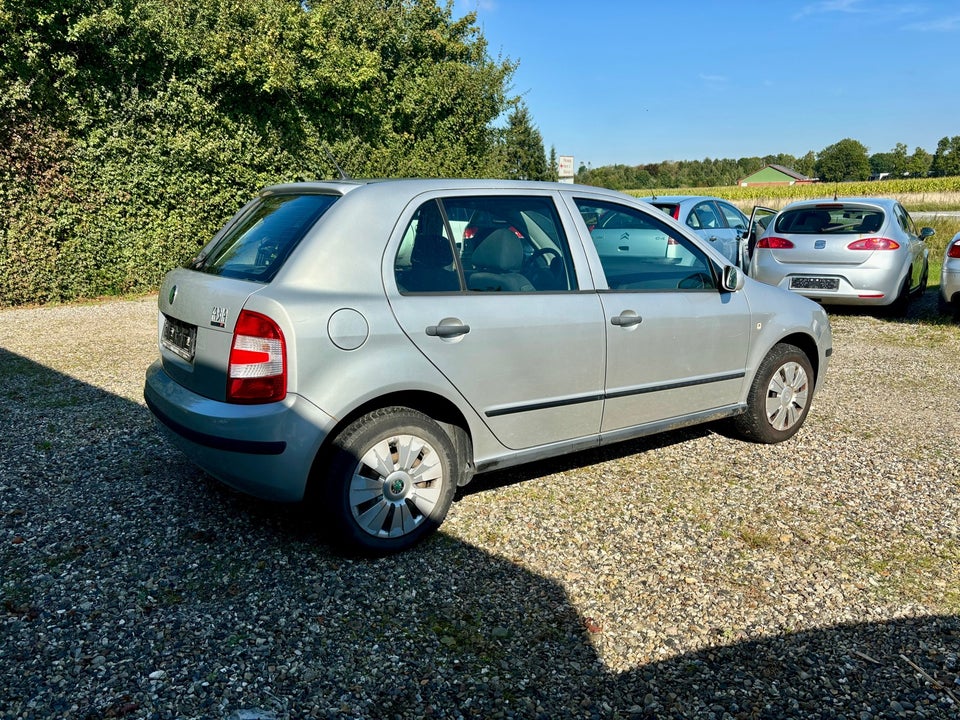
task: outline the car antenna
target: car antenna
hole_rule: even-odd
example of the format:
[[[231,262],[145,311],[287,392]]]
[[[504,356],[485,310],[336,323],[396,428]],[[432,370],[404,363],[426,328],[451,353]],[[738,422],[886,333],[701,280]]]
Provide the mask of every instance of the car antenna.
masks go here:
[[[340,180],[351,180],[352,178],[343,170],[326,144],[324,144],[324,151],[327,157],[337,170]]]

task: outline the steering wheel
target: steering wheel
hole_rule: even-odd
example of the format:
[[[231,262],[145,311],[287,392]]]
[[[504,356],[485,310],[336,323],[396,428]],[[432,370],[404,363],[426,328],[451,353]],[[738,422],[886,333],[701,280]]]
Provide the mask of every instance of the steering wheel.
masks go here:
[[[552,255],[562,259],[562,255],[557,249],[550,247],[544,247],[535,251],[534,253],[524,260],[523,265],[524,270],[533,268],[539,259]],[[548,261],[544,261],[543,267],[548,267],[550,263]]]

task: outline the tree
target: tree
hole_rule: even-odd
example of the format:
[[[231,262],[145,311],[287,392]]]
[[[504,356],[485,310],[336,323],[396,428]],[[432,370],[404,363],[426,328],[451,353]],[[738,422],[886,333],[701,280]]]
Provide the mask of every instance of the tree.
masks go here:
[[[559,178],[558,158],[555,146],[551,145],[548,163],[548,176],[546,179],[550,181],[557,181]]]
[[[451,4],[438,5],[436,0],[244,0],[0,0],[0,304],[154,289],[163,270],[186,261],[244,200],[267,183],[335,176],[329,152],[354,176],[485,176],[500,168],[494,123],[511,104],[506,91],[515,66],[509,59],[491,59],[473,13],[454,21]]]
[[[947,176],[955,176],[960,175],[960,136],[955,136],[951,138],[944,137],[939,141],[931,163],[931,171],[933,175],[942,177]]]
[[[818,155],[815,166],[816,173],[822,181],[831,182],[854,180],[867,180],[870,175],[870,166],[867,148],[860,142],[847,138],[823,149]]]
[[[933,156],[921,147],[916,147],[914,153],[909,159],[907,167],[907,171],[911,176],[918,177],[926,177],[930,172]]]
[[[891,172],[898,177],[902,177],[909,174],[909,161],[907,144],[901,143],[897,143],[890,153],[892,163]]]
[[[816,173],[816,154],[812,151],[808,151],[805,155],[798,159],[793,168],[798,172],[808,177],[814,177]]]
[[[508,125],[504,134],[504,149],[505,173],[507,178],[527,180],[546,180],[552,177],[548,169],[541,133],[532,123],[529,111],[525,104],[521,103],[508,116]]]
[[[894,156],[890,153],[875,153],[869,157],[869,164],[872,175],[888,174],[892,174],[894,169]]]

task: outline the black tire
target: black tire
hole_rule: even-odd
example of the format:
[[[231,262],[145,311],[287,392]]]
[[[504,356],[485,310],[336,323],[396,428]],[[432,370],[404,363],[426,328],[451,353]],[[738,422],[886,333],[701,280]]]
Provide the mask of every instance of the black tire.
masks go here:
[[[938,311],[942,314],[950,316],[952,320],[956,321],[960,320],[960,301],[954,299],[951,303],[944,299],[942,293],[938,292],[937,302],[938,304]]]
[[[406,407],[387,407],[362,416],[344,429],[335,440],[326,483],[327,492],[319,500],[326,505],[334,532],[332,541],[346,551],[369,555],[383,555],[408,549],[436,530],[445,518],[453,499],[459,481],[456,449],[448,434],[432,418]]]
[[[781,343],[774,346],[761,363],[748,394],[746,412],[733,419],[733,426],[738,435],[747,440],[767,444],[783,442],[793,436],[802,425],[807,415],[813,397],[814,377],[811,364],[806,354],[797,347],[786,343]]]
[[[911,299],[910,286],[911,274],[909,271],[896,298],[891,304],[887,306],[887,313],[890,317],[897,318],[905,317],[908,311]]]

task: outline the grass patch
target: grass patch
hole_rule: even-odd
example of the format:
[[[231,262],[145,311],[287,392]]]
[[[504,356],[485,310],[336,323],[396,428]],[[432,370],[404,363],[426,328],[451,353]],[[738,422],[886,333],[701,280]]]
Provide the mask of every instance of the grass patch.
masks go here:
[[[955,540],[946,540],[933,551],[926,548],[916,548],[903,542],[892,543],[884,548],[881,555],[866,559],[863,564],[877,578],[877,588],[880,596],[901,601],[914,602],[941,609],[952,614],[960,613],[960,548]]]
[[[777,546],[778,540],[776,536],[767,531],[754,529],[748,526],[742,525],[738,530],[737,535],[741,541],[745,543],[749,548],[757,550],[767,550],[772,549]]]

